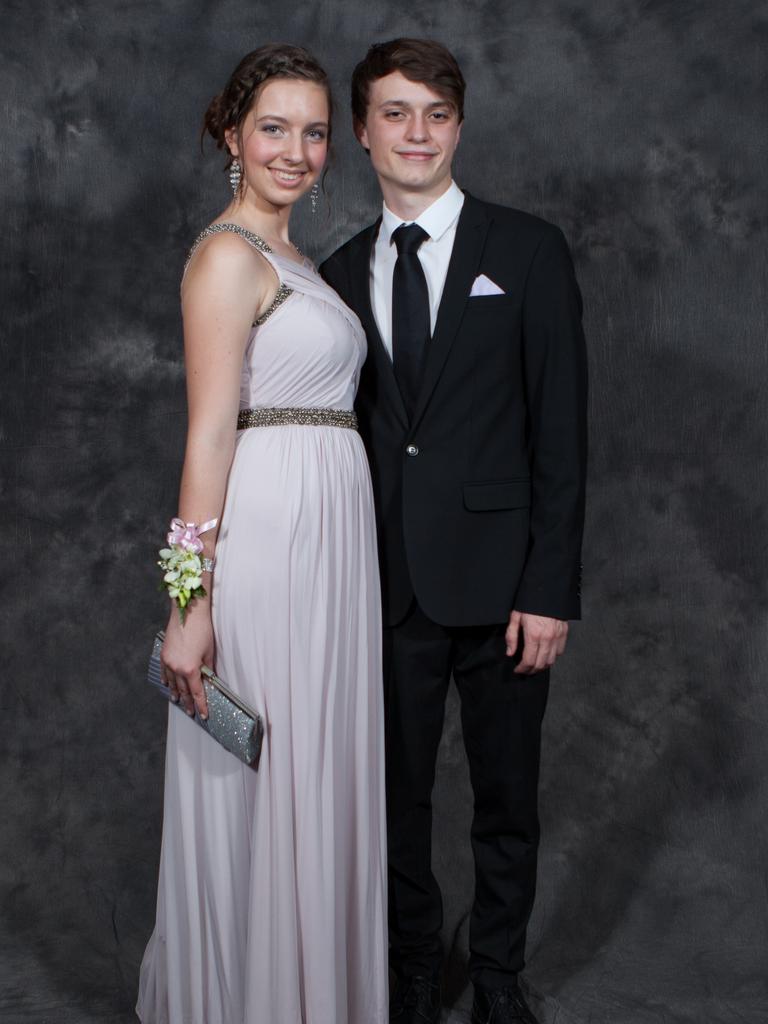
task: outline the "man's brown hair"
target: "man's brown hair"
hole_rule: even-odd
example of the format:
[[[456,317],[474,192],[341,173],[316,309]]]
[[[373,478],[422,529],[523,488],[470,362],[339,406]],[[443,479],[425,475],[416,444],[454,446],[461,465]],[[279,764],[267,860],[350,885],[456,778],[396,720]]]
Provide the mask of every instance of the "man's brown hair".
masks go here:
[[[408,38],[399,38],[371,46],[366,56],[354,69],[351,86],[351,97],[353,118],[356,125],[364,125],[367,115],[371,83],[394,72],[399,72],[410,81],[423,83],[454,106],[460,123],[463,119],[464,107],[465,81],[457,61],[450,51],[440,43],[432,40]]]

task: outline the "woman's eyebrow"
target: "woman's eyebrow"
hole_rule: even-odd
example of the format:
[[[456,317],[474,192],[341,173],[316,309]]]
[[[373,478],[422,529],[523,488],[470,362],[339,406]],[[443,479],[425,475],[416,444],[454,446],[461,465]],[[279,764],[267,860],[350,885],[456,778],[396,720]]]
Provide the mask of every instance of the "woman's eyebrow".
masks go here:
[[[278,122],[282,124],[288,124],[289,122],[284,118],[278,115],[265,114],[256,119],[257,123],[264,121]],[[328,121],[314,121],[305,127],[328,127]]]

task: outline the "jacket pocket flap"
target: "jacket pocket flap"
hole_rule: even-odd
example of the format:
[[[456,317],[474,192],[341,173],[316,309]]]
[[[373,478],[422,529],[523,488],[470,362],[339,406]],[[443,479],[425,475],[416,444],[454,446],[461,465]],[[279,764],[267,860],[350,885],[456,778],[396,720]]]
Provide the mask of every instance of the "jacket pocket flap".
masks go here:
[[[484,511],[525,508],[530,506],[530,479],[519,479],[515,480],[485,483],[471,483],[463,485],[464,506],[471,511]]]

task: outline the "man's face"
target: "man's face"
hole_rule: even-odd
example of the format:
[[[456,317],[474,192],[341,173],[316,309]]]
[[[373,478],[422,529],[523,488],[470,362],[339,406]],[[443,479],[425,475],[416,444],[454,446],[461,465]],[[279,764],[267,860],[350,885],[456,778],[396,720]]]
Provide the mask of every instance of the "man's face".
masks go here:
[[[459,140],[461,127],[453,104],[422,83],[410,81],[397,71],[371,82],[366,122],[355,129],[358,139],[370,152],[371,161],[385,191],[389,187],[402,192],[439,196],[450,182],[452,158]]]

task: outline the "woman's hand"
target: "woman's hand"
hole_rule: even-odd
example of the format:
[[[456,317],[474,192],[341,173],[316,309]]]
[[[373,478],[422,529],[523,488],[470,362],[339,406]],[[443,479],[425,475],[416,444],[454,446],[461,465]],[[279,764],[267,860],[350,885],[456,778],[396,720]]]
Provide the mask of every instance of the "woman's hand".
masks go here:
[[[172,606],[161,654],[161,676],[169,687],[172,701],[178,702],[191,717],[196,711],[205,720],[208,714],[207,703],[200,670],[202,665],[214,668],[214,641],[209,598],[194,600],[188,607],[184,626],[180,621],[177,607]]]

